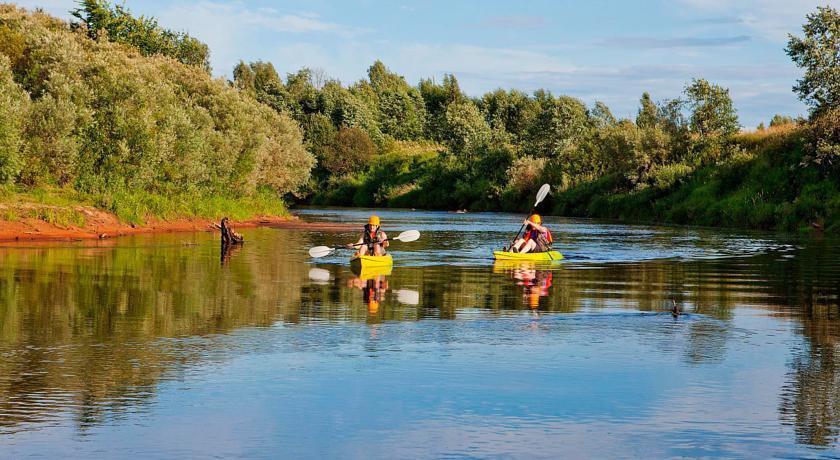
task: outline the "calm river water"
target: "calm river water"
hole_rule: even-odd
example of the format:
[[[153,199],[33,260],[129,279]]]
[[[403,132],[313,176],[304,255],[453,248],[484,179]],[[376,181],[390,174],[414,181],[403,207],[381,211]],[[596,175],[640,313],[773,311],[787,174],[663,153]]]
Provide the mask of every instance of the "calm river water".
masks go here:
[[[310,246],[349,242],[353,234],[272,229],[242,229],[248,241],[243,248],[221,256],[218,236],[210,233],[139,236],[106,241],[0,247],[0,458],[142,458],[247,457],[251,458],[624,457],[700,456],[749,457],[840,457],[840,240],[700,229],[618,225],[547,218],[566,260],[553,266],[494,265],[491,255],[518,228],[521,216],[390,211],[381,213],[386,231],[421,230],[420,241],[392,245],[395,265],[391,273],[352,273],[344,253],[313,261],[305,253]],[[359,210],[305,210],[305,219],[363,223],[369,213]],[[674,302],[688,313],[675,319],[668,311]]]

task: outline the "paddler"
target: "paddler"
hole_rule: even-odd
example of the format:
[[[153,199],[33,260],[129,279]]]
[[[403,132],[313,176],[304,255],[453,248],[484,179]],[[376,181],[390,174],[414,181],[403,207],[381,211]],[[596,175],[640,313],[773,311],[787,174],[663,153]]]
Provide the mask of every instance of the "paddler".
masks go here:
[[[516,240],[511,248],[511,252],[526,253],[533,253],[546,252],[550,251],[553,243],[553,238],[549,229],[542,225],[541,215],[537,214],[533,214],[530,218],[524,221],[526,228],[524,236]]]
[[[364,227],[363,234],[356,244],[359,248],[358,253],[363,256],[368,255],[382,256],[386,254],[385,248],[389,246],[386,233],[381,229],[380,218],[375,215],[371,215],[368,223]]]

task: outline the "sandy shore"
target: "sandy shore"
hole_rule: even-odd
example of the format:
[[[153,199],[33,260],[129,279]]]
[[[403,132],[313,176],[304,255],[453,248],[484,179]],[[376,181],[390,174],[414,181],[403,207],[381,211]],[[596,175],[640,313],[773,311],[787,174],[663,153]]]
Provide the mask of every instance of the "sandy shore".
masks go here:
[[[213,219],[182,219],[170,221],[152,220],[143,225],[134,225],[121,222],[114,215],[95,208],[79,206],[73,209],[85,215],[85,225],[80,227],[72,226],[62,227],[37,218],[28,218],[12,221],[0,221],[0,242],[21,241],[65,241],[112,238],[125,235],[151,233],[175,232],[216,231]],[[295,216],[262,216],[243,221],[232,221],[232,226],[236,229],[263,226],[293,229],[325,231],[344,231],[356,229],[357,225],[334,223],[317,223],[304,221]]]

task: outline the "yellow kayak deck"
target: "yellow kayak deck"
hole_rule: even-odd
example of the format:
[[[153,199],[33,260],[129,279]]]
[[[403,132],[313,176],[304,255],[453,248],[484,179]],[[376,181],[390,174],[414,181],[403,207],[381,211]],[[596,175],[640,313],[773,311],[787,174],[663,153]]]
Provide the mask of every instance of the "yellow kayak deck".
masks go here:
[[[563,259],[563,255],[557,251],[552,251],[536,253],[516,253],[504,251],[494,251],[494,258],[499,261],[523,261],[546,262],[558,261]]]

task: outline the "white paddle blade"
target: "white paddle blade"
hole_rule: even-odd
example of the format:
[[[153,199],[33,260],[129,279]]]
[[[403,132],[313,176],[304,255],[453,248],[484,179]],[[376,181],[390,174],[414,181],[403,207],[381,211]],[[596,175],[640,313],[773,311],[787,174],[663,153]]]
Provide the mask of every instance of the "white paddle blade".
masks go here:
[[[401,289],[396,291],[397,297],[398,302],[409,305],[418,305],[420,300],[420,296],[419,292],[414,290],[408,289]]]
[[[412,242],[418,240],[420,237],[420,232],[416,230],[411,230],[400,233],[395,239],[404,242]]]
[[[320,283],[324,283],[329,282],[331,277],[330,272],[324,269],[318,268],[311,268],[308,274],[309,279],[315,282]]]
[[[310,249],[309,252],[310,257],[314,258],[318,258],[323,257],[328,255],[334,251],[334,249],[329,247],[323,246],[318,246]]]
[[[548,184],[544,184],[539,190],[537,194],[536,201],[534,207],[535,207],[541,203],[549,193],[550,191],[550,185]]]

